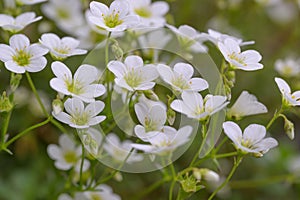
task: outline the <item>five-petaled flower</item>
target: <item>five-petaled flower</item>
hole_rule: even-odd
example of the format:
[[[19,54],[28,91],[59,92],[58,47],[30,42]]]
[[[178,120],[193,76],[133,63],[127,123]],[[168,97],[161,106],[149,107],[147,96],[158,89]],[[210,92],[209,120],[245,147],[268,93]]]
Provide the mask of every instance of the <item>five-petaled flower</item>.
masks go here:
[[[9,42],[9,46],[5,44],[0,44],[0,60],[5,63],[5,67],[10,71],[17,73],[25,73],[26,71],[31,72],[38,72],[44,69],[47,63],[47,59],[43,55],[47,54],[48,50],[44,48],[39,44],[34,44],[30,45],[30,41],[25,35],[21,34],[16,34],[10,38]]]
[[[87,53],[87,51],[82,49],[77,49],[80,43],[80,41],[75,39],[71,37],[64,37],[60,39],[56,34],[51,33],[47,33],[42,35],[40,40],[39,40],[42,45],[48,49],[49,49],[50,53],[55,59],[59,60],[63,60],[68,57],[75,55],[82,55]]]
[[[264,154],[269,151],[269,149],[276,147],[278,143],[275,139],[270,137],[268,138],[264,138],[266,134],[266,129],[264,126],[257,124],[252,124],[245,128],[244,133],[242,133],[242,131],[239,126],[235,123],[231,121],[228,121],[223,123],[223,128],[225,133],[233,142],[236,148],[240,150],[245,154],[250,153],[256,156],[260,157]]]
[[[275,80],[279,89],[282,94],[283,100],[283,104],[287,106],[300,106],[300,90],[295,92],[291,93],[291,89],[290,87],[283,79],[279,78],[276,77]]]
[[[101,84],[92,83],[98,79],[98,69],[93,66],[85,64],[80,66],[75,73],[73,78],[71,72],[68,67],[64,64],[56,60],[51,66],[52,70],[56,77],[50,80],[50,85],[53,89],[62,94],[67,95],[78,98],[85,102],[91,102],[95,101],[95,98],[100,96],[105,93],[105,87]]]
[[[201,78],[192,78],[194,72],[193,68],[190,64],[184,63],[176,63],[173,70],[168,66],[163,64],[159,64],[157,67],[158,72],[163,80],[167,83],[171,85],[173,89],[180,92],[185,91],[195,91],[195,92],[204,90],[208,88],[208,84],[207,81]]]
[[[218,42],[218,46],[226,61],[230,63],[230,66],[234,69],[239,69],[247,71],[251,71],[258,70],[263,68],[263,65],[259,62],[262,58],[262,56],[257,51],[253,50],[248,50],[241,52],[241,49],[238,42],[235,40],[231,38],[227,38],[222,42]]]
[[[53,116],[58,120],[64,123],[69,125],[71,127],[79,129],[85,129],[98,124],[105,120],[106,116],[101,115],[97,116],[104,108],[105,104],[101,101],[96,101],[89,104],[85,107],[84,103],[79,99],[77,98],[68,98],[64,104],[64,107],[67,112],[61,112],[58,114],[54,114],[53,112]]]
[[[123,31],[136,25],[139,23],[139,17],[136,15],[130,15],[129,12],[129,5],[127,1],[118,0],[114,0],[116,1],[113,1],[109,8],[105,5],[105,4],[94,1],[93,0],[90,4],[90,10],[91,12],[89,16],[88,15],[88,20],[93,24],[97,26],[102,29],[106,30],[109,32],[118,32]]]
[[[116,77],[115,82],[117,85],[130,91],[143,90],[148,90],[154,87],[155,86],[155,82],[151,82],[154,80],[158,77],[158,73],[156,69],[156,66],[152,65],[153,64],[144,65],[142,58],[138,56],[128,56],[123,63],[119,61],[112,61],[108,63],[108,69],[112,72],[113,72]]]

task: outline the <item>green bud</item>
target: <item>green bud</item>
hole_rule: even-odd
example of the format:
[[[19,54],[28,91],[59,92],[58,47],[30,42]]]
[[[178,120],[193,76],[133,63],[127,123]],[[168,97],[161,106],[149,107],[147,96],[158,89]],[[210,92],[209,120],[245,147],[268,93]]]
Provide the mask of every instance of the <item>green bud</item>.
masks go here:
[[[52,108],[55,115],[56,115],[63,111],[64,106],[62,101],[60,99],[57,99],[53,100],[52,104]]]
[[[154,91],[150,90],[146,90],[143,92],[146,97],[154,101],[159,101],[159,97],[156,95]]]
[[[13,104],[9,99],[7,96],[5,90],[0,98],[0,112],[10,112],[13,108]]]
[[[173,125],[175,121],[176,115],[175,111],[170,108],[168,108],[167,113],[167,119],[169,124],[172,125]]]
[[[194,176],[189,176],[187,177],[181,181],[180,182],[183,190],[188,193],[191,192],[196,192],[197,190],[197,182],[198,182]]]
[[[114,54],[116,59],[118,60],[122,60],[124,52],[123,53],[122,47],[121,49],[117,42],[116,42],[111,46],[112,50],[113,54]]]
[[[293,140],[294,138],[294,124],[289,120],[285,117],[284,118],[284,128],[285,132],[290,139]]]
[[[11,74],[10,85],[12,92],[14,92],[18,87],[22,78],[22,75],[20,74],[15,74],[13,73]]]

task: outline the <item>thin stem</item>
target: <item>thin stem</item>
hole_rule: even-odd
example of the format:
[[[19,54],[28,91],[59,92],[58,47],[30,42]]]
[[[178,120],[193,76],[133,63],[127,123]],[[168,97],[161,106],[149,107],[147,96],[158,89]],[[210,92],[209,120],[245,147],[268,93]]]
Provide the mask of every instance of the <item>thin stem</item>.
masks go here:
[[[84,145],[85,144],[81,143],[82,151],[81,159],[80,170],[80,189],[82,189],[83,185],[83,170],[85,151]]]
[[[215,195],[224,187],[225,187],[232,177],[238,167],[241,162],[243,157],[238,157],[234,164],[233,168],[232,169],[224,182],[214,191],[208,199],[208,200],[212,200]]]
[[[51,118],[50,122],[55,126],[61,131],[63,132],[61,133],[67,133],[67,131],[59,122],[52,118]]]
[[[283,110],[282,107],[281,107],[279,111],[275,111],[275,112],[272,118],[269,122],[266,127],[266,129],[267,131],[278,117],[279,117]]]
[[[27,133],[35,129],[45,125],[46,124],[50,122],[51,118],[50,116],[48,119],[42,122],[32,126],[26,129],[15,136],[6,143],[5,143],[4,147],[7,148],[8,146],[19,138],[23,136]]]
[[[11,116],[12,112],[13,111],[10,111],[6,114],[5,115],[4,120],[1,133],[1,145],[2,147],[5,143],[5,136],[7,132]]]
[[[29,74],[26,70],[26,76],[29,84],[39,104],[45,116],[49,117],[49,115],[45,107],[42,102],[40,97],[39,94],[38,94],[34,84],[31,78],[30,73]]]
[[[164,179],[163,179],[154,183],[144,190],[139,194],[135,197],[132,199],[143,199],[141,198],[152,192],[157,188],[170,180],[170,178],[166,178]]]
[[[238,152],[229,152],[231,153],[227,153],[215,155],[212,157],[218,159],[223,158],[230,157],[238,155]]]
[[[173,191],[175,186],[176,180],[175,178],[171,183],[171,184],[169,192],[169,200],[172,200],[173,198]]]
[[[196,161],[198,157],[202,151],[206,141],[208,133],[207,135],[207,123],[209,122],[207,122],[203,124],[202,129],[202,133],[203,139],[200,147],[196,154],[194,156],[192,161],[189,166],[189,167],[193,166]]]

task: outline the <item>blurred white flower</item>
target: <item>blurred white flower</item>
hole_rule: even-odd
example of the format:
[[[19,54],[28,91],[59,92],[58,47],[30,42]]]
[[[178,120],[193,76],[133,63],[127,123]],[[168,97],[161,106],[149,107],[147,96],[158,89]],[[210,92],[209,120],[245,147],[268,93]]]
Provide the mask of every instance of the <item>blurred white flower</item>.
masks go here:
[[[228,99],[224,96],[215,95],[217,96],[209,95],[207,95],[204,100],[200,94],[196,92],[189,92],[183,91],[182,96],[181,94],[182,100],[174,100],[171,104],[171,108],[176,111],[181,113],[187,115],[187,117],[199,120],[204,120],[208,117],[212,115],[226,107],[229,102],[225,101]]]
[[[71,127],[81,129],[90,128],[88,127],[93,126],[100,123],[105,120],[106,117],[102,115],[98,116],[97,115],[103,110],[105,105],[102,101],[96,101],[89,104],[85,107],[84,103],[79,99],[77,98],[70,98],[65,101],[64,106],[67,113],[63,112],[60,112],[60,113],[56,115],[52,113],[55,118],[60,121],[64,123],[69,125]]]
[[[119,137],[113,133],[111,133],[106,136],[106,140],[103,146],[104,150],[112,157],[114,161],[119,162],[125,162],[130,164],[134,162],[138,162],[142,160],[143,160],[143,156],[138,154],[137,154],[135,150],[132,150],[132,143],[130,140],[120,141]]]
[[[231,38],[233,40],[234,40],[240,45],[238,46],[243,46],[252,44],[256,43],[253,41],[249,41],[243,42],[243,40],[239,38],[225,34],[219,32],[211,29],[208,29],[208,34],[204,33],[202,33],[202,36],[207,38],[209,40],[216,45],[218,45],[218,42],[223,42],[226,40],[224,39]]]
[[[142,101],[134,105],[135,111],[135,112],[139,121],[142,125],[136,125],[134,129],[135,133],[138,137],[144,141],[149,141],[149,139],[157,134],[162,130],[167,119],[166,107],[159,104],[152,105],[148,105],[144,102]]]
[[[15,18],[9,15],[4,14],[0,14],[0,27],[1,27],[5,30],[9,31],[13,33],[16,33],[20,31],[30,24],[40,20],[43,18],[41,16],[37,17],[36,18],[36,14],[33,12],[26,12],[21,14]]]
[[[167,25],[169,24],[165,25],[173,32],[177,35],[179,43],[183,48],[195,53],[203,53],[207,52],[207,47],[203,45],[201,41],[202,35],[196,30],[192,27],[187,25],[182,25],[177,28],[171,25]]]
[[[103,137],[100,131],[94,128],[91,128],[91,127],[85,131],[84,132],[82,135],[80,135],[82,142],[89,153],[93,156],[97,158],[100,152],[100,149],[99,149],[103,141]]]
[[[150,82],[152,81],[158,77],[158,73],[155,66],[151,64],[145,65],[144,64],[142,58],[138,56],[128,56],[123,63],[119,61],[112,61],[108,63],[108,69],[112,72],[113,72],[116,77],[115,82],[117,85],[130,91],[141,90],[148,90],[154,87],[155,86],[155,82]]]
[[[193,174],[198,181],[199,179],[199,181],[203,179],[206,181],[211,182],[218,182],[220,179],[219,175],[215,172],[207,168],[203,168],[197,169],[196,167],[193,171]]]
[[[136,25],[139,23],[139,17],[136,15],[130,15],[129,12],[129,2],[120,0],[116,0],[111,3],[111,4],[109,8],[104,4],[99,2],[93,1],[90,3],[90,7],[91,15],[88,16],[88,20],[92,23],[101,28],[110,32],[118,32],[123,31]]]
[[[54,21],[60,29],[70,34],[74,35],[75,32],[83,26],[85,25],[85,21],[83,12],[82,11],[82,4],[80,0],[49,0],[49,2],[41,6],[41,9],[45,16]]]
[[[281,75],[285,77],[295,77],[300,75],[300,60],[296,60],[291,58],[287,58],[285,59],[278,59],[275,63],[275,70]]]
[[[149,138],[149,140],[150,144],[132,144],[131,146],[136,149],[141,150],[147,153],[151,153],[159,155],[162,155],[170,153],[180,146],[184,145],[185,143],[189,142],[190,138],[189,138],[192,133],[192,129],[193,130],[191,126],[184,126],[177,131],[177,130],[171,127],[168,128],[153,137]]]
[[[165,21],[164,15],[166,15],[169,10],[169,6],[166,2],[162,1],[158,1],[151,3],[151,0],[129,0],[130,8],[130,13],[138,15],[140,18],[140,26],[138,27],[162,27],[165,23],[166,19]]]
[[[256,124],[251,124],[247,127],[245,129],[243,134],[242,131],[239,126],[235,123],[231,121],[228,121],[223,123],[223,128],[225,133],[233,142],[236,148],[240,150],[245,154],[250,153],[254,155],[255,156],[260,157],[264,154],[269,151],[269,149],[276,147],[278,143],[275,139],[270,137],[268,138],[264,138],[266,134],[266,129],[264,126]]]
[[[66,59],[68,57],[75,55],[82,55],[87,53],[87,50],[80,49],[76,48],[80,45],[80,41],[75,39],[76,38],[68,37],[64,37],[60,39],[56,34],[50,33],[46,33],[41,36],[40,43],[49,50],[51,54],[55,59],[60,60]]]
[[[17,4],[22,5],[31,5],[36,4],[47,1],[48,0],[16,0]]]
[[[228,109],[227,114],[228,116],[233,117],[237,119],[239,119],[245,116],[254,115],[256,114],[267,113],[268,111],[265,105],[259,102],[255,96],[251,94],[246,91],[243,91],[237,99],[236,101],[231,108]]]
[[[293,93],[291,93],[291,89],[290,87],[283,79],[275,77],[275,81],[279,89],[282,94],[283,99],[283,103],[287,105],[288,106],[300,106],[300,90]]]
[[[59,145],[51,144],[47,147],[47,151],[50,158],[54,160],[55,160],[55,166],[57,169],[64,170],[68,170],[74,167],[75,167],[76,171],[79,171],[81,162],[81,157],[82,151],[80,146],[76,145],[76,143],[70,138],[65,134],[62,134],[59,138]],[[85,171],[89,168],[90,164],[88,160],[84,159],[83,171]]]
[[[73,200],[121,200],[120,196],[114,193],[113,192],[110,186],[103,184],[102,184],[98,186],[93,191],[89,191],[79,192],[75,193],[75,199]]]
[[[57,61],[53,62],[51,68],[56,77],[50,80],[50,86],[55,90],[60,93],[74,97],[78,98],[85,102],[91,102],[95,101],[95,98],[100,96],[105,93],[105,88],[102,84],[98,84],[92,83],[98,81],[98,71],[96,67],[89,65],[85,64],[80,66],[75,73],[73,78],[71,72],[69,68],[61,62]]]
[[[194,71],[193,67],[189,64],[185,63],[178,63],[174,65],[173,71],[169,66],[162,64],[157,65],[157,70],[160,75],[161,78],[167,83],[171,85],[173,89],[180,92],[185,91],[202,91],[208,88],[208,86],[209,86],[207,81],[201,78],[192,78]]]
[[[25,35],[21,34],[16,34],[11,37],[9,41],[10,46],[4,44],[0,44],[0,60],[5,63],[5,67],[10,71],[16,73],[25,73],[26,71],[31,72],[38,72],[44,69],[47,63],[47,59],[43,55],[47,54],[48,50],[42,47],[38,44],[34,44],[30,45],[30,41]]]
[[[251,71],[258,70],[263,68],[263,65],[259,62],[262,58],[262,56],[257,51],[253,50],[247,50],[243,52],[242,53],[238,42],[230,38],[226,38],[223,42],[218,42],[218,46],[226,61],[230,63],[231,67],[235,69],[239,69],[247,71]]]

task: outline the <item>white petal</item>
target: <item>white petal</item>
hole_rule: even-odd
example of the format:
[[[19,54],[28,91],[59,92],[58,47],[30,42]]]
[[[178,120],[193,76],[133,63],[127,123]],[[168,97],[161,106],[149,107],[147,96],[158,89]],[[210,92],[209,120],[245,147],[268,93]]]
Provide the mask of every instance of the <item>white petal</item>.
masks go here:
[[[72,123],[71,120],[72,119],[71,116],[64,112],[61,112],[57,115],[53,115],[57,120],[66,124],[70,125]]]
[[[59,147],[57,145],[51,144],[49,146],[48,144],[47,151],[47,152],[50,158],[54,160],[56,160],[60,158],[61,158],[62,154],[61,156],[61,151]]]
[[[202,91],[208,88],[209,86],[207,81],[201,78],[192,78],[189,82],[191,89],[191,90],[196,91]]]
[[[119,13],[119,17],[122,18],[126,15],[128,14],[129,10],[129,5],[127,1],[113,1],[110,6],[109,10],[111,11],[109,12],[117,12]]]
[[[158,64],[157,69],[158,72],[160,76],[166,83],[170,84],[172,81],[174,74],[173,76],[173,72],[172,70],[169,66],[162,64]]]
[[[207,99],[205,103],[205,111],[209,113],[212,115],[217,112],[224,108],[229,102],[225,103],[227,99],[227,97],[223,96],[215,95],[217,96],[207,95],[206,98]]]
[[[30,60],[30,64],[24,68],[29,72],[38,72],[42,70],[46,67],[47,63],[47,59],[44,57],[40,57],[38,58],[32,59]]]
[[[54,78],[50,80],[50,85],[52,88],[52,89],[56,90],[56,91],[66,95],[70,95],[70,92],[67,90],[67,86],[66,86],[64,81],[63,80],[56,78]]]
[[[155,147],[151,145],[137,144],[132,144],[131,146],[134,148],[138,150],[141,150],[145,152],[152,152],[155,148]]]
[[[155,66],[153,65],[147,65],[145,66],[140,68],[141,72],[141,77],[142,75],[143,82],[153,81],[154,79],[158,78],[159,75]]]
[[[192,27],[187,25],[181,25],[178,29],[178,30],[181,34],[182,35],[192,39],[193,38],[197,35],[197,31]]]
[[[172,109],[178,112],[188,115],[190,117],[192,117],[193,110],[192,110],[187,106],[185,104],[182,100],[175,100],[170,104],[172,105],[170,105]],[[194,114],[193,116],[195,116]]]
[[[243,136],[243,139],[247,141],[251,141],[252,144],[255,144],[262,140],[265,137],[266,133],[266,128],[264,126],[256,124],[252,124],[245,128]]]
[[[254,148],[256,149],[254,150],[261,151],[262,153],[266,153],[269,149],[276,147],[278,144],[277,140],[276,140],[273,138],[266,138],[262,140],[257,144],[256,144]]]
[[[30,45],[30,41],[29,40],[25,35],[21,34],[15,34],[17,35],[13,35],[10,39],[9,42],[11,47],[15,50],[21,50]]]
[[[50,49],[53,50],[53,48],[56,48],[60,46],[60,38],[55,34],[51,33],[47,33],[42,35],[40,40],[41,44]]]
[[[87,86],[83,89],[84,91],[85,92],[79,95],[81,96],[90,98],[89,97],[95,98],[100,96],[104,94],[106,90],[104,86],[101,84],[92,84]]]
[[[65,64],[61,62],[56,61],[52,63],[51,68],[53,72],[56,77],[62,80],[67,81],[70,83],[72,83],[72,74],[70,70]]]
[[[236,145],[241,143],[242,137],[242,132],[239,126],[235,123],[231,121],[228,121],[223,123],[223,128],[225,133]]]
[[[70,37],[63,37],[61,40],[62,43],[66,45],[71,49],[74,49],[79,46],[80,42],[80,41],[74,38]]]
[[[98,114],[104,109],[105,105],[102,101],[96,101],[92,103],[91,103],[85,108],[85,112],[90,114],[89,115],[89,116],[93,116],[92,117],[97,115]]]
[[[102,14],[105,15],[107,15],[109,11],[108,7],[104,4],[99,2],[93,1],[90,4],[90,9],[93,15],[102,16]]]
[[[151,10],[153,14],[153,15],[158,16],[162,16],[166,14],[167,14],[167,13],[169,10],[169,6],[166,2],[160,1],[156,1],[158,2],[153,2],[151,6]]]
[[[144,64],[142,58],[138,56],[130,56],[126,57],[126,58],[124,62],[127,68],[133,68],[142,67]]]
[[[148,109],[148,108],[145,104],[141,103],[138,103],[134,105],[135,112],[138,119],[141,124],[145,125],[145,118],[147,117]]]
[[[193,92],[183,91],[182,95],[181,95],[185,105],[189,107],[191,110],[196,111],[200,108],[200,109],[203,108],[203,100],[202,96],[198,93],[197,92]]]
[[[81,115],[83,113],[84,109],[84,104],[80,99],[76,98],[72,98],[70,99],[71,98],[67,99],[65,103],[64,102],[64,106],[66,110],[66,111],[72,115]]]
[[[286,93],[290,94],[291,92],[291,90],[289,86],[283,79],[279,78],[277,78],[276,76],[275,81],[281,93]]]
[[[33,44],[28,48],[28,52],[32,55],[32,58],[35,58],[40,57],[48,53],[49,50],[43,47],[39,44]]]
[[[193,75],[194,71],[193,67],[189,64],[185,63],[177,63],[174,67],[174,72],[179,73],[177,74],[182,74],[187,80],[191,78]]]
[[[167,115],[165,110],[164,107],[163,107],[159,105],[157,105],[153,106],[150,110],[150,116],[151,120],[153,120],[158,127],[159,128],[161,128],[165,123],[167,119]]]
[[[13,24],[15,20],[13,17],[5,14],[0,14],[0,26],[6,25],[9,24]]]
[[[60,145],[62,149],[66,150],[70,150],[74,151],[75,149],[75,142],[66,134],[64,134],[60,136],[59,139],[59,145]]]
[[[91,127],[92,126],[96,125],[100,123],[106,119],[106,116],[101,116],[103,115],[94,117],[91,119],[90,120],[88,123]]]
[[[245,62],[248,63],[255,63],[259,62],[262,58],[263,57],[259,54],[260,53],[254,50],[247,50],[243,52],[242,51],[241,56],[245,57]]]
[[[240,53],[241,51],[240,47],[236,40],[235,40],[231,38],[226,38],[224,42],[224,44],[230,53]]]
[[[10,60],[12,60],[13,55],[14,57],[15,51],[9,46],[4,44],[0,44],[0,59],[2,62],[6,62]]]
[[[148,90],[152,89],[155,85],[155,83],[153,82],[146,82],[148,83],[143,83],[138,86],[135,88],[133,89],[143,91],[144,90]]]
[[[122,62],[116,61],[112,61],[108,63],[108,69],[112,72],[113,72],[115,76],[119,78],[119,77],[123,77],[124,76],[126,72],[126,68],[124,64]]]
[[[81,65],[77,70],[74,75],[74,79],[75,83],[79,83],[81,85],[87,85],[93,82],[98,79],[98,72],[97,68],[91,65],[83,64],[85,65]]]
[[[25,73],[25,71],[26,71],[24,67],[19,66],[18,64],[11,60],[6,62],[5,61],[5,65],[6,69],[15,73]]]

